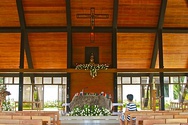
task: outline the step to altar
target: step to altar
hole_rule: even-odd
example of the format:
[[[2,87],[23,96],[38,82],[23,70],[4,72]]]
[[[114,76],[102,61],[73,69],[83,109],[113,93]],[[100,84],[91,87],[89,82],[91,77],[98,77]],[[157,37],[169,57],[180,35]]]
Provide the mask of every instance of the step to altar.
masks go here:
[[[85,123],[83,124],[88,123],[95,123],[93,124],[100,123],[119,123],[119,121],[118,116],[62,116],[60,117],[61,123]]]

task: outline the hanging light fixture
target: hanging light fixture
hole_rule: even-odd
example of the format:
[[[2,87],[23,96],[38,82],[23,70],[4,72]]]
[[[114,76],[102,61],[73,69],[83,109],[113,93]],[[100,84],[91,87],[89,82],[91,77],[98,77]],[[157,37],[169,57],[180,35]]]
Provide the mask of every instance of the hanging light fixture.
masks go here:
[[[96,33],[92,32],[90,34],[90,41],[92,44],[95,40],[95,34]]]

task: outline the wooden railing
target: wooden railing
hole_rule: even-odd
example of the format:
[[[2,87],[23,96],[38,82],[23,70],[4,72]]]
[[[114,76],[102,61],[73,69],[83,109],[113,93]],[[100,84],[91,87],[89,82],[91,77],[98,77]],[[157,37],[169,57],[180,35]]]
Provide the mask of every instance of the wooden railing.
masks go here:
[[[182,110],[183,111],[188,110],[188,102],[170,102],[170,110]]]

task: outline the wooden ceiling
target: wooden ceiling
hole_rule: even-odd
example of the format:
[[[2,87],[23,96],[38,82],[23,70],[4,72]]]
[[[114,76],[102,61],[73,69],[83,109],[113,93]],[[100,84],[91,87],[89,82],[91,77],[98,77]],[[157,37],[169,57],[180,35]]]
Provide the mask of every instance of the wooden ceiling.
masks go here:
[[[138,69],[159,68],[159,53],[158,42],[162,33],[163,51],[163,60],[164,68],[188,68],[188,0],[104,0],[7,0],[0,3],[0,69],[19,69],[22,58],[24,56],[24,68],[35,69],[65,69],[72,68],[75,63],[84,63],[83,46],[98,46],[100,49],[100,63],[107,63],[118,69]],[[95,43],[90,43],[90,33],[95,32]],[[24,42],[24,54],[21,54],[22,49],[20,49],[23,42]],[[94,8],[94,15],[92,16],[91,8]],[[79,14],[85,14],[84,17],[78,17]]]

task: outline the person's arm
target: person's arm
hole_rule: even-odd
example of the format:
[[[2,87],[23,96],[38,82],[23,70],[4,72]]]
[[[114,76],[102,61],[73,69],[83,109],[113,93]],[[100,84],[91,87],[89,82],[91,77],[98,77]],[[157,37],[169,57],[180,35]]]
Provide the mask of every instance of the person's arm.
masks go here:
[[[129,105],[127,103],[125,110],[125,111],[129,111]]]
[[[127,107],[125,111],[129,111]]]

